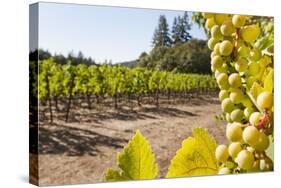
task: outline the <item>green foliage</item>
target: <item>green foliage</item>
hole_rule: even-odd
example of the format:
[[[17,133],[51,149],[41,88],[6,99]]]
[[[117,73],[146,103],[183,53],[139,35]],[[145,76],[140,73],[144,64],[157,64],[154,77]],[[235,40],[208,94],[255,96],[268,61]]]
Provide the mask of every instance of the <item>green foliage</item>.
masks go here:
[[[141,133],[137,131],[134,137],[131,139],[126,147],[124,147],[123,151],[118,154],[117,159],[117,163],[119,168],[118,170],[108,169],[105,174],[104,179],[106,181],[115,181],[130,180],[153,179],[157,177],[158,171],[158,166],[155,162],[155,158],[150,146],[148,142],[145,137],[143,137]]]
[[[217,162],[215,158],[216,141],[209,135],[207,131],[201,128],[193,129],[193,137],[190,137],[183,141],[181,149],[179,149],[174,157],[171,161],[166,178],[179,177],[209,175],[217,174],[218,170]]]

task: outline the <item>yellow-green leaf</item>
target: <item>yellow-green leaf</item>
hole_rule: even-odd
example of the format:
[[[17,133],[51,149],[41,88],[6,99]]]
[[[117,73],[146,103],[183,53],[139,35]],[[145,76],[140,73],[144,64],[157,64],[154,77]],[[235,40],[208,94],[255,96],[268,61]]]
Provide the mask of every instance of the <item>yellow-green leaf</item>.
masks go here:
[[[153,179],[157,176],[158,172],[158,167],[155,162],[155,158],[150,146],[150,145],[146,139],[138,130],[134,137],[129,141],[128,145],[124,148],[122,152],[117,155],[117,161],[119,169],[117,170],[108,169],[105,175],[105,181],[135,180],[148,179]]]
[[[271,69],[265,78],[264,83],[264,90],[270,92],[274,91],[273,90],[273,69]]]
[[[216,143],[215,139],[208,134],[207,130],[201,128],[193,129],[193,137],[188,138],[182,142],[182,146],[177,152],[173,159],[171,161],[166,177],[168,178],[177,177],[194,176],[213,175],[218,173],[218,167],[217,162],[215,156]]]
[[[253,96],[255,100],[256,100],[258,96],[263,90],[262,86],[256,82],[254,82],[250,90],[251,95]]]

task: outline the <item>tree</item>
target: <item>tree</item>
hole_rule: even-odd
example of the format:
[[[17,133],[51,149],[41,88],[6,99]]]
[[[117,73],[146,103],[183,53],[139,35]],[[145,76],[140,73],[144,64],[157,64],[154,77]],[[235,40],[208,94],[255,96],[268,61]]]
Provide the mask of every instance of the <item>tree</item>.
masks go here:
[[[172,42],[170,37],[169,28],[166,18],[164,15],[160,15],[159,19],[158,26],[155,30],[153,37],[153,41],[152,41],[154,49],[156,47],[170,47]]]
[[[184,12],[184,14],[182,18],[180,20],[181,35],[181,39],[183,43],[188,41],[192,38],[189,32],[191,29],[191,25],[189,19],[188,13],[186,12]]]
[[[174,20],[172,28],[172,38],[173,44],[176,44],[181,43],[181,36],[179,28],[179,22],[178,24],[180,17],[175,17]]]

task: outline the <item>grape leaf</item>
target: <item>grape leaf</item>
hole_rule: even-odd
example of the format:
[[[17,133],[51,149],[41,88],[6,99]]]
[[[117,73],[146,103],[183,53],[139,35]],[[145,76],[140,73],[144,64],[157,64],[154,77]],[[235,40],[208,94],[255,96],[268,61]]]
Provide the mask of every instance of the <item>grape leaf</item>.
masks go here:
[[[193,176],[212,175],[217,174],[218,170],[218,165],[215,156],[216,142],[214,138],[210,136],[206,130],[201,128],[193,129],[193,137],[188,138],[182,142],[182,146],[177,152],[173,159],[172,159],[166,176],[167,178],[178,177]]]
[[[255,99],[257,99],[258,95],[262,92],[263,89],[261,85],[256,82],[254,82],[250,90],[250,92],[254,98]]]
[[[118,154],[117,159],[117,163],[119,168],[118,170],[108,169],[106,172],[104,177],[105,181],[113,181],[132,180],[149,179],[153,179],[157,176],[158,172],[158,166],[155,162],[154,155],[148,142],[145,137],[143,137],[141,133],[137,131],[134,137],[131,139],[126,147],[124,147],[123,151]]]
[[[264,90],[272,93],[273,89],[273,70],[271,69],[269,73],[267,75],[264,81]]]

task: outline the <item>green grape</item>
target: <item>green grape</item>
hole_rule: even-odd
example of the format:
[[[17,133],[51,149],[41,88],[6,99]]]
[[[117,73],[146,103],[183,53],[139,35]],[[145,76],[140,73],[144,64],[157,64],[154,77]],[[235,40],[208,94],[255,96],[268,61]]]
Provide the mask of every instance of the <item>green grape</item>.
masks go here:
[[[216,25],[214,25],[211,30],[211,35],[214,39],[219,40],[223,39],[223,36],[220,29],[220,26]]]
[[[215,56],[219,54],[214,53],[216,52],[215,51],[211,52],[211,56],[210,54],[211,59]]]
[[[234,32],[235,34],[236,29],[233,25],[231,20],[229,19],[225,21],[224,21],[220,28],[221,32],[224,36],[231,36]]]
[[[219,25],[221,25],[228,17],[228,15],[226,14],[215,14],[214,19],[215,17],[215,22]]]
[[[237,28],[240,28],[244,26],[246,22],[247,17],[242,15],[235,15],[232,17],[232,21],[233,25]]]
[[[233,122],[230,116],[230,113],[225,113],[225,118],[227,122],[232,123]]]
[[[223,59],[219,56],[217,55],[213,57],[211,63],[214,68],[217,69],[222,66],[223,62]]]
[[[260,133],[256,127],[252,126],[250,126],[246,127],[243,131],[243,132],[242,136],[244,141],[251,146],[254,146],[258,140],[260,135]]]
[[[229,97],[229,92],[226,90],[221,90],[219,93],[219,98],[222,102],[222,100]]]
[[[235,62],[235,67],[236,71],[240,72],[244,72],[247,71],[248,65],[248,61],[244,58],[239,58],[238,61]]]
[[[249,170],[253,167],[254,161],[255,160],[253,154],[250,152],[246,150],[242,150],[242,152],[241,150],[237,156],[236,160],[238,164],[239,167],[245,170]]]
[[[219,42],[217,39],[211,38],[208,40],[208,46],[210,50],[213,50],[215,45]]]
[[[244,110],[244,115],[246,120],[249,120],[250,116],[254,111],[255,110],[251,107],[246,107]]]
[[[228,124],[226,128],[226,136],[229,141],[234,142],[239,142],[237,141],[241,140],[242,136],[242,130],[241,125],[240,123],[234,122],[235,123]]]
[[[250,49],[249,48],[245,46],[242,46],[238,48],[238,55],[242,57],[247,58],[248,57],[250,53]]]
[[[221,105],[222,111],[228,113],[232,112],[233,108],[234,110],[234,105],[229,98],[225,98],[222,102]]]
[[[254,61],[258,61],[261,57],[262,55],[260,50],[256,48],[253,48],[250,52],[250,57],[249,55],[250,60]]]
[[[262,116],[263,115],[259,112],[253,112],[250,117],[249,120],[249,121],[251,125],[255,125],[256,126],[259,122]]]
[[[244,116],[243,117],[244,114],[242,110],[240,109],[236,109],[232,111],[230,115],[231,115],[231,119],[235,122],[241,122],[243,120]]]
[[[268,92],[265,91],[265,92],[260,93],[257,98],[257,103],[260,108],[264,109],[268,109],[272,108],[273,102],[273,97],[272,93]]]
[[[233,49],[233,45],[230,41],[226,40],[225,39],[222,43],[221,41],[220,48],[220,54],[224,56],[228,56],[232,53]]]
[[[250,62],[248,65],[248,71],[251,75],[255,75],[259,73],[260,69],[259,64],[256,63],[258,62]]]
[[[229,95],[229,97],[234,104],[238,104],[241,103],[245,96],[241,89],[232,89]]]
[[[215,153],[216,158],[218,162],[225,162],[228,158],[229,154],[228,153],[228,149],[226,145],[220,145],[218,146],[217,147]]]
[[[268,136],[266,135],[262,132],[261,131],[259,137],[257,141],[253,146],[254,149],[255,147],[255,150],[260,151],[265,151],[269,146],[270,142]]]
[[[222,66],[217,69],[220,73],[227,73],[228,67],[229,66],[225,63],[223,63]]]
[[[221,168],[218,172],[218,174],[222,175],[225,174],[231,174],[231,170],[229,168],[225,167]]]
[[[228,80],[228,75],[225,73],[221,73],[217,76],[216,80],[217,78],[217,82],[220,88],[223,89],[227,89],[229,87]]]
[[[241,86],[241,81],[242,83],[240,75],[237,73],[233,73],[229,76],[228,81],[230,86],[234,88],[237,88]]]
[[[240,151],[242,151],[242,148],[240,143],[238,142],[232,142],[229,146],[228,148],[228,152],[230,156],[234,159],[235,159]]]
[[[215,15],[213,13],[209,13],[205,12],[207,13],[202,13],[202,15],[205,19],[210,18],[211,18]]]
[[[260,163],[260,170],[265,171],[272,171],[273,169],[273,162],[269,157],[265,157],[267,158],[261,160]]]
[[[205,28],[209,30],[215,25],[215,22],[213,16],[212,18],[208,18],[205,23]]]
[[[249,25],[251,26],[246,26],[242,28],[241,33],[243,40],[249,43],[251,43],[255,41],[259,36],[261,32],[259,26],[257,25]]]
[[[214,47],[214,48],[213,52],[217,55],[220,55],[220,52],[219,47],[220,49],[220,43],[217,43]]]

